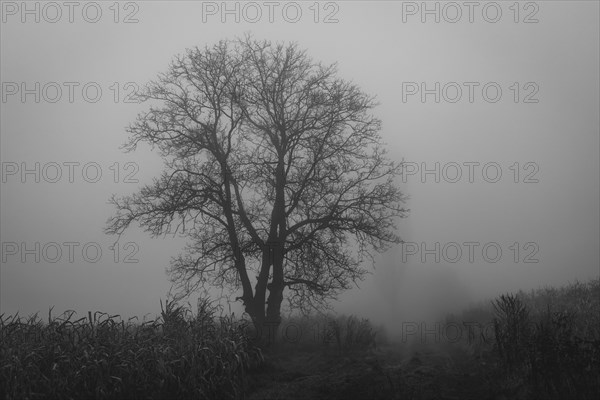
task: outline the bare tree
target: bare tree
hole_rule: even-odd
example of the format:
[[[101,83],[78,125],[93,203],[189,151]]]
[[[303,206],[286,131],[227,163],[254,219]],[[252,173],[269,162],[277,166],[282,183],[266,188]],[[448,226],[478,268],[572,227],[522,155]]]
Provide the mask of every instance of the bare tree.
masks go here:
[[[318,307],[365,276],[364,261],[373,261],[373,251],[380,251],[401,240],[395,233],[394,217],[404,217],[408,211],[401,206],[405,199],[393,181],[400,172],[400,165],[387,159],[380,140],[380,121],[368,113],[377,103],[355,85],[337,77],[336,67],[315,62],[295,44],[277,44],[248,37],[225,41],[204,49],[193,48],[173,60],[166,72],[148,84],[140,97],[152,105],[129,126],[130,140],[124,147],[131,152],[142,141],[157,147],[165,161],[165,170],[161,176],[132,196],[110,199],[118,211],[107,223],[106,232],[120,235],[135,220],[153,236],[177,232],[184,233],[189,241],[184,253],[173,259],[168,273],[183,295],[208,285],[226,287],[241,294],[240,299],[257,328],[279,326],[281,304],[285,294],[292,307],[305,311],[311,307]]]

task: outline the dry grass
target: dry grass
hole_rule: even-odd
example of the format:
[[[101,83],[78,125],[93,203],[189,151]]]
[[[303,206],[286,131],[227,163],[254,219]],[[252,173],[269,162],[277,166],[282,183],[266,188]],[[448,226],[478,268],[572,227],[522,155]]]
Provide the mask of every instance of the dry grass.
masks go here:
[[[260,350],[252,346],[245,335],[243,322],[237,322],[230,318],[216,318],[208,302],[200,302],[198,313],[194,316],[189,309],[167,302],[158,319],[141,323],[121,320],[118,315],[112,316],[99,312],[75,320],[75,312],[68,311],[55,318],[49,311],[48,322],[43,322],[37,315],[24,319],[18,316],[0,316],[0,399],[32,399],[41,398],[64,399],[84,398],[107,399],[123,398],[134,399],[205,398],[234,399],[243,397],[246,370],[262,362]]]
[[[505,294],[492,301],[489,305],[465,311],[461,317],[449,316],[447,322],[476,322],[481,326],[493,326],[486,334],[469,338],[469,345],[487,356],[500,377],[490,382],[497,392],[509,392],[513,398],[542,399],[561,399],[565,398],[594,399],[600,394],[600,290],[600,279],[595,279],[585,283],[577,282],[557,288],[546,288],[513,294]]]
[[[352,399],[367,398],[423,400],[437,398],[484,399],[530,399],[597,398],[600,388],[600,280],[590,282],[503,295],[491,302],[467,310],[458,316],[449,316],[447,322],[459,323],[468,322],[490,327],[490,337],[477,332],[473,337],[463,337],[461,342],[428,344],[409,352],[393,343],[383,345],[378,331],[368,321],[349,316],[292,317],[282,321],[280,351],[268,351],[265,363],[260,352],[250,341],[246,324],[231,317],[218,317],[208,301],[200,302],[197,313],[173,303],[161,304],[161,315],[157,320],[140,323],[96,312],[78,320],[72,311],[43,321],[36,315],[27,319],[16,316],[0,316],[0,398],[59,398],[149,398],[203,398],[234,399],[297,398]]]
[[[284,318],[281,325],[278,339],[279,343],[279,350],[290,351],[321,351],[326,353],[345,354],[375,349],[385,336],[383,327],[375,328],[368,319],[361,319],[355,316],[339,315],[332,314],[305,317],[295,316]]]

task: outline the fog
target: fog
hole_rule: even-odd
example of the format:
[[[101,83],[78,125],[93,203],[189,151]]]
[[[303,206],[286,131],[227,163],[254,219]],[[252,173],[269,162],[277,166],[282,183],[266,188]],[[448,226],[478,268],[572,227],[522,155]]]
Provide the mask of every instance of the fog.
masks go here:
[[[147,106],[127,102],[128,93],[165,71],[171,59],[189,47],[209,45],[250,32],[258,39],[298,42],[315,60],[339,65],[339,76],[357,84],[366,92],[377,96],[380,106],[374,111],[383,122],[382,134],[392,158],[407,162],[399,186],[408,197],[409,217],[398,221],[398,231],[405,243],[377,256],[371,275],[331,304],[337,312],[358,314],[395,328],[404,320],[429,320],[501,293],[586,280],[599,276],[600,209],[599,158],[599,4],[595,2],[538,2],[516,15],[508,2],[497,2],[502,14],[480,14],[485,4],[473,11],[473,22],[463,5],[461,19],[452,24],[456,14],[441,3],[427,3],[440,9],[440,21],[420,9],[420,2],[321,2],[318,16],[312,3],[296,3],[302,13],[275,8],[270,23],[267,5],[255,3],[263,15],[230,2],[232,13],[223,12],[220,2],[145,2],[122,3],[118,16],[108,3],[100,3],[101,16],[95,24],[94,9],[75,8],[70,22],[68,9],[61,6],[61,15],[37,2],[3,2],[1,33],[1,235],[2,247],[0,313],[45,314],[52,305],[58,313],[71,308],[82,314],[98,310],[127,317],[157,314],[171,287],[164,270],[186,243],[181,237],[151,238],[139,228],[130,229],[111,250],[115,238],[103,234],[104,223],[115,211],[107,202],[111,194],[130,195],[161,172],[162,160],[146,146],[127,154],[119,148],[128,139],[124,128]],[[23,3],[33,12],[24,14]],[[138,22],[123,23],[125,17]]]

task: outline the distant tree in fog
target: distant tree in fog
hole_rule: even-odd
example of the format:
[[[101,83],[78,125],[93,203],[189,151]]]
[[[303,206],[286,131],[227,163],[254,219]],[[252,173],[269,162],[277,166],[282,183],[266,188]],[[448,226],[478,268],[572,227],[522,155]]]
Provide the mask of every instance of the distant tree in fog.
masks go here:
[[[393,181],[400,172],[400,165],[387,159],[380,140],[380,121],[369,113],[376,103],[355,85],[337,77],[336,65],[325,66],[312,60],[295,44],[276,44],[247,37],[242,39],[221,41],[212,47],[187,49],[186,54],[175,58],[166,72],[147,85],[140,97],[151,105],[128,129],[131,138],[125,147],[131,152],[142,141],[158,148],[167,165],[161,176],[132,196],[111,197],[117,212],[107,223],[106,232],[120,235],[135,220],[153,236],[176,232],[182,233],[190,240],[186,250],[172,261],[168,273],[183,295],[208,285],[229,288],[236,291],[257,328],[279,326],[281,305],[285,295],[293,308],[307,309],[320,306],[365,276],[364,262],[372,260],[372,251],[381,251],[400,240],[395,233],[395,217],[405,217],[404,197]]]

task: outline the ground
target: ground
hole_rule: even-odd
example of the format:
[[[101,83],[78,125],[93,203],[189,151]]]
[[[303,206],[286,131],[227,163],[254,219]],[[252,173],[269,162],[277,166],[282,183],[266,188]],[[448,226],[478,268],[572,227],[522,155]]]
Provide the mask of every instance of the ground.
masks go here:
[[[341,354],[334,349],[272,351],[265,354],[265,366],[248,374],[248,400],[271,399],[411,399],[415,400],[436,399],[495,399],[517,399],[524,398],[521,387],[513,387],[504,380],[501,387],[495,377],[497,367],[491,364],[491,359],[478,355],[459,345],[421,345],[417,347],[399,344],[385,346],[374,350]]]

